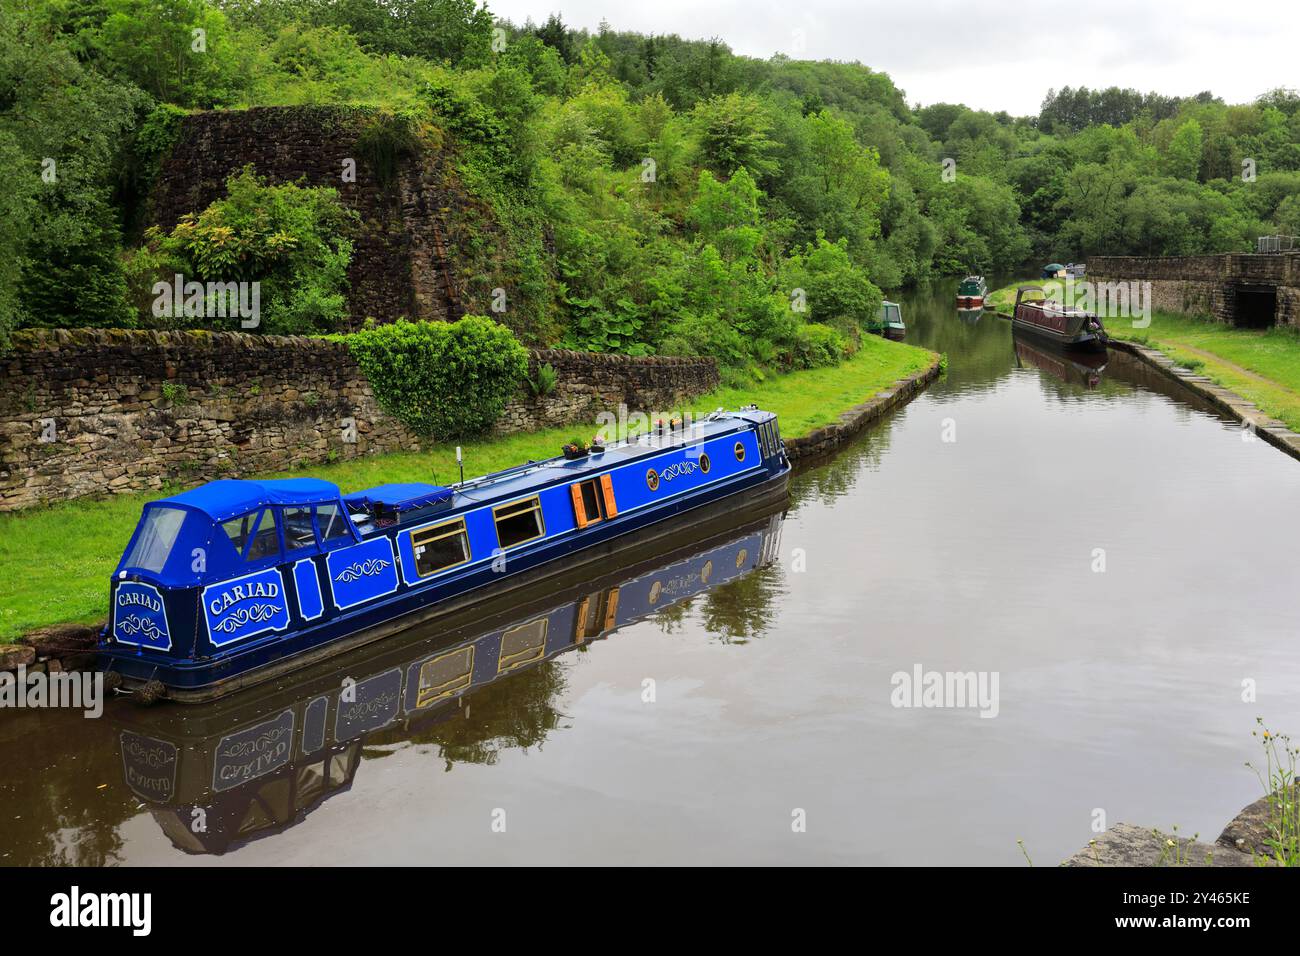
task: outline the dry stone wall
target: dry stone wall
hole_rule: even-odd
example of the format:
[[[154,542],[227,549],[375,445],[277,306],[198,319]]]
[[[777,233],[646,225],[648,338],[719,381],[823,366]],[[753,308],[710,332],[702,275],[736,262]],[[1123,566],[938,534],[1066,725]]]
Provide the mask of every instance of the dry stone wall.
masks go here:
[[[16,333],[11,351],[0,355],[0,512],[95,494],[147,490],[223,477],[242,477],[375,453],[420,449],[420,439],[379,407],[369,384],[345,345],[320,339],[193,331],[31,330]],[[633,357],[548,350],[532,353],[532,367],[550,363],[557,371],[557,386],[548,394],[534,397],[523,388],[498,420],[499,433],[594,421],[596,414],[624,403],[636,410],[671,409],[681,401],[718,385],[717,367],[711,358]]]

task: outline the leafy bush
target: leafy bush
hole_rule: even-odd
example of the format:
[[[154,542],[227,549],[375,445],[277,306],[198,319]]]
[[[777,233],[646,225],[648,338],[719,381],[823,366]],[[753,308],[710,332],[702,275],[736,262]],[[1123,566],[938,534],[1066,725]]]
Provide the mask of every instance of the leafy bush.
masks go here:
[[[197,215],[186,214],[168,236],[155,229],[146,231],[146,248],[128,257],[126,272],[133,277],[132,299],[138,306],[153,299],[148,293],[155,281],[171,281],[173,271],[181,273],[187,282],[260,282],[260,331],[275,334],[313,334],[337,331],[347,316],[344,292],[353,247],[347,236],[355,226],[357,215],[341,205],[335,189],[291,184],[268,185],[248,167],[227,182],[228,194]],[[211,320],[195,317],[164,320],[171,325],[207,325]],[[157,322],[150,313],[143,320]]]
[[[720,318],[714,317],[690,316],[673,324],[661,347],[661,351],[666,354],[690,356],[713,356],[721,367],[740,368],[747,364],[748,352],[745,341],[738,331]]]
[[[846,340],[838,331],[828,326],[811,323],[800,328],[795,337],[791,358],[791,363],[794,368],[804,369],[837,365],[848,353]]]
[[[442,442],[479,433],[491,427],[528,372],[528,353],[510,330],[483,316],[467,316],[455,323],[400,321],[342,337],[371,384],[380,405],[419,434]]]

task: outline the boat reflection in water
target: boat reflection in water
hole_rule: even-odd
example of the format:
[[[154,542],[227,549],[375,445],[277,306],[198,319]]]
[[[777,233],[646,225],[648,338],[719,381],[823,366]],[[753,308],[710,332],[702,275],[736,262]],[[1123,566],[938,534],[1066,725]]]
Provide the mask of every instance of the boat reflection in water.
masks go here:
[[[1013,332],[1013,340],[1019,367],[1031,367],[1041,370],[1066,383],[1092,389],[1098,387],[1107,364],[1107,353],[1069,352]]]
[[[553,725],[534,712],[553,713],[550,702],[558,685],[542,665],[556,657],[776,561],[786,498],[737,516],[720,514],[683,532],[694,544],[674,549],[660,537],[651,547],[622,552],[616,568],[601,578],[564,582],[539,594],[467,611],[445,620],[433,637],[411,632],[393,648],[396,638],[280,686],[186,709],[118,708],[119,738],[126,786],[144,802],[173,845],[192,854],[221,854],[296,825],[329,798],[351,788],[365,748],[419,739],[447,721],[468,721],[471,705],[486,688],[527,698],[520,710],[538,726],[528,730],[540,739]],[[543,698],[544,708],[528,707],[532,698]],[[495,737],[499,728],[489,723],[486,735]]]
[[[978,307],[962,308],[957,308],[957,314],[960,320],[969,324],[974,324],[978,322],[983,315],[984,309],[982,305]]]

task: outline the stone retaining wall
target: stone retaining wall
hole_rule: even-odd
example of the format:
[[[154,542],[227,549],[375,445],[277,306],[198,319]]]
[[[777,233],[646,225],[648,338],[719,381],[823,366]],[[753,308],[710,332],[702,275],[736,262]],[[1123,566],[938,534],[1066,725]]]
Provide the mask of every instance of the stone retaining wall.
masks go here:
[[[1300,253],[1269,255],[1249,254],[1155,257],[1093,257],[1088,260],[1088,280],[1096,283],[1138,281],[1150,284],[1153,310],[1189,314],[1210,315],[1225,323],[1234,323],[1239,315],[1237,294],[1254,289],[1276,289],[1276,305],[1273,322],[1280,325],[1300,325]]]
[[[912,376],[897,381],[868,400],[842,413],[837,423],[817,429],[804,436],[784,439],[785,450],[791,461],[807,459],[829,453],[852,438],[867,426],[898,406],[906,404],[941,374],[941,358],[936,354],[927,368]]]
[[[345,345],[319,339],[202,332],[151,332],[116,330],[29,330],[15,334],[12,352],[0,355],[0,512],[100,493],[158,489],[165,485],[268,472],[375,453],[418,449],[422,442],[401,423],[385,414]],[[501,416],[498,432],[595,421],[596,414],[624,403],[637,410],[671,410],[678,402],[716,387],[719,378],[713,359],[600,355],[559,351],[534,352],[531,366],[550,363],[559,375],[552,393],[534,398],[522,390]]]

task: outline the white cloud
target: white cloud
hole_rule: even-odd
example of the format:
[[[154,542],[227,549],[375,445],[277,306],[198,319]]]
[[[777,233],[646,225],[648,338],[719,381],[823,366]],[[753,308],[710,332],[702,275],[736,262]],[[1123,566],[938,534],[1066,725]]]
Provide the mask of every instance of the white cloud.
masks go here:
[[[889,74],[912,103],[963,102],[975,108],[1035,114],[1048,88],[1070,85],[1133,87],[1173,95],[1191,95],[1208,88],[1229,102],[1247,102],[1270,88],[1300,83],[1294,67],[1300,32],[1293,0],[1262,0],[1234,7],[1210,0],[1091,0],[1085,3],[1025,4],[994,0],[927,0],[865,4],[842,0],[721,0],[704,5],[696,0],[662,0],[641,4],[614,4],[604,0],[497,0],[488,4],[495,14],[521,24],[529,17],[540,23],[552,12],[559,12],[567,25],[595,30],[603,18],[616,30],[676,34],[693,39],[721,38],[737,53],[764,58],[780,51],[803,59],[855,60]],[[796,31],[802,31],[803,52],[796,52]]]

